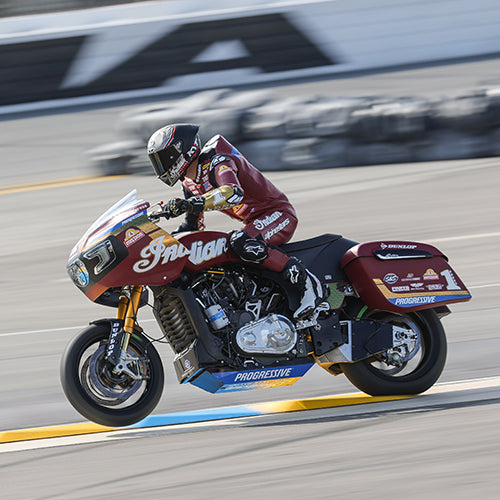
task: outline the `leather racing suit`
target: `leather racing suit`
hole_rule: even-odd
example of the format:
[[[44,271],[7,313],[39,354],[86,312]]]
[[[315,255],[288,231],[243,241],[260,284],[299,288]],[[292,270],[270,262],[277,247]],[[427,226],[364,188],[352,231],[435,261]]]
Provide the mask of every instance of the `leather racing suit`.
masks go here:
[[[275,247],[290,241],[298,222],[294,208],[284,193],[277,188],[232,145],[223,136],[215,135],[203,148],[200,154],[195,180],[185,176],[182,181],[185,199],[202,195],[204,199],[204,210],[218,210],[243,223],[243,229],[232,233],[230,240],[231,247],[244,261],[259,264],[270,270],[283,273],[288,281],[302,288],[303,299],[309,290],[308,304],[304,302],[295,313],[297,318],[314,310],[314,301],[321,302],[323,292],[320,284],[316,277],[304,268],[298,259],[289,256]],[[186,213],[186,218],[177,231],[189,230],[189,231],[205,229],[203,213],[198,214]]]

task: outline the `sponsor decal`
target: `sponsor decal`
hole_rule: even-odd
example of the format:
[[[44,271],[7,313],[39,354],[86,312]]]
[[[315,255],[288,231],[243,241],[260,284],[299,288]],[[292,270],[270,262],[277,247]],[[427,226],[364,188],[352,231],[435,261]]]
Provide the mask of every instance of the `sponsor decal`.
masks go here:
[[[248,207],[248,205],[246,204],[240,204],[233,207],[232,208],[233,212],[238,215],[240,215],[244,213]]]
[[[111,358],[114,356],[119,356],[119,351],[120,351],[123,334],[122,327],[122,322],[119,320],[113,320],[111,326],[111,332],[106,352],[106,357]]]
[[[384,276],[383,281],[389,284],[391,284],[396,283],[399,279],[399,277],[394,273],[389,273]]]
[[[439,279],[439,278],[438,274],[432,269],[430,268],[424,273],[423,278],[425,280],[434,280]]]
[[[269,239],[280,231],[284,229],[289,223],[290,222],[288,218],[287,218],[279,224],[274,228],[270,230],[265,233],[264,238],[265,240],[269,240]]]
[[[227,239],[224,237],[204,243],[200,241],[193,242],[190,249],[188,249],[180,243],[176,243],[169,245],[165,245],[163,236],[152,240],[150,244],[142,249],[140,254],[142,258],[133,265],[133,270],[138,273],[143,273],[155,268],[158,264],[163,265],[170,261],[189,256],[188,260],[194,264],[198,265],[208,260],[218,257],[227,252]]]
[[[285,366],[261,369],[232,372],[219,372],[212,374],[225,385],[216,392],[224,392],[283,386],[290,385],[294,383],[302,377],[314,364],[303,364],[305,365]]]
[[[141,213],[137,213],[128,218],[123,221],[122,220],[121,226],[123,226],[139,217],[143,215],[143,212],[139,212]]]
[[[415,289],[421,288],[425,285],[424,284],[420,282],[418,283],[411,283],[410,286]]]
[[[410,287],[408,286],[396,286],[391,288],[391,290],[394,292],[406,292],[410,291]]]
[[[444,287],[444,285],[440,284],[430,284],[426,286],[429,291],[438,290],[442,290]]]
[[[124,242],[125,246],[129,247],[138,241],[145,236],[145,233],[138,229],[134,228],[130,228],[126,230]]]
[[[401,281],[419,281],[420,279],[419,277],[415,277],[414,273],[408,273],[406,277],[401,279],[403,280]]]
[[[283,378],[290,377],[292,372],[292,367],[282,368],[264,370],[260,371],[256,371],[240,372],[236,374],[234,381],[235,382],[251,381],[267,379],[272,378]]]
[[[218,173],[220,174],[225,171],[230,170],[232,169],[229,166],[225,165],[221,165],[218,169]]]
[[[199,148],[199,146],[198,144],[194,144],[189,150],[187,153],[187,157],[190,158],[196,153]]]
[[[389,244],[381,243],[380,245],[381,249],[388,249],[386,248],[392,249],[390,248],[397,249],[413,249],[417,248],[417,245],[397,244]]]
[[[436,302],[436,296],[419,296],[415,297],[403,297],[395,299],[395,305],[405,306],[412,305],[417,305],[428,304]]]
[[[274,222],[283,214],[279,211],[275,211],[275,212],[268,216],[262,219],[255,219],[253,222],[255,228],[260,231]]]
[[[220,163],[224,161],[230,161],[230,158],[220,154],[216,154],[212,159],[211,161],[211,165],[214,167]]]

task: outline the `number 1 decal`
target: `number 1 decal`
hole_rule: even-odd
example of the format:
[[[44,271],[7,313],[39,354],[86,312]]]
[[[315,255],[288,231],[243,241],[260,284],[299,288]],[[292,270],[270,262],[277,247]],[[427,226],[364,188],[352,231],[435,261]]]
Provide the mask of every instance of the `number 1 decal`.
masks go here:
[[[440,274],[446,279],[447,283],[447,290],[461,290],[461,288],[457,283],[457,282],[451,270],[450,269],[446,269],[440,272]]]

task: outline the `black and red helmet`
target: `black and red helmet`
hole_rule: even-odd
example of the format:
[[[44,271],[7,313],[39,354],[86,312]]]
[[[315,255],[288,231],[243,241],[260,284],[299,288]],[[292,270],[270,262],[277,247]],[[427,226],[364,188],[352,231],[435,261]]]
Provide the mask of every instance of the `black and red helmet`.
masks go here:
[[[174,124],[163,127],[155,132],[149,140],[147,148],[148,155],[157,177],[170,186],[173,186],[178,180],[183,178],[189,165],[199,157],[201,145],[200,137],[198,133],[199,127],[191,124]]]

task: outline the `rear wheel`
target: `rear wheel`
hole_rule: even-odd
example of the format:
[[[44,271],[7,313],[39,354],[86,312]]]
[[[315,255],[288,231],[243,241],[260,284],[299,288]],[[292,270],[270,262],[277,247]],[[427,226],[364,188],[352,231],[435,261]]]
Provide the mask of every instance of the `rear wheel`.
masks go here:
[[[60,373],[62,386],[68,400],[79,413],[90,420],[103,425],[115,427],[130,425],[139,421],[151,413],[156,406],[162,394],[164,381],[163,367],[159,355],[149,340],[137,332],[131,337],[125,361],[126,370],[117,373],[105,356],[110,330],[109,324],[93,324],[75,337],[67,347],[62,359]]]
[[[439,318],[433,309],[401,315],[387,312],[374,312],[368,318],[379,320],[400,327],[407,333],[400,347],[388,351],[355,363],[343,363],[341,367],[345,375],[358,389],[372,396],[406,394],[418,394],[427,390],[437,381],[445,365],[447,349],[445,333]]]

